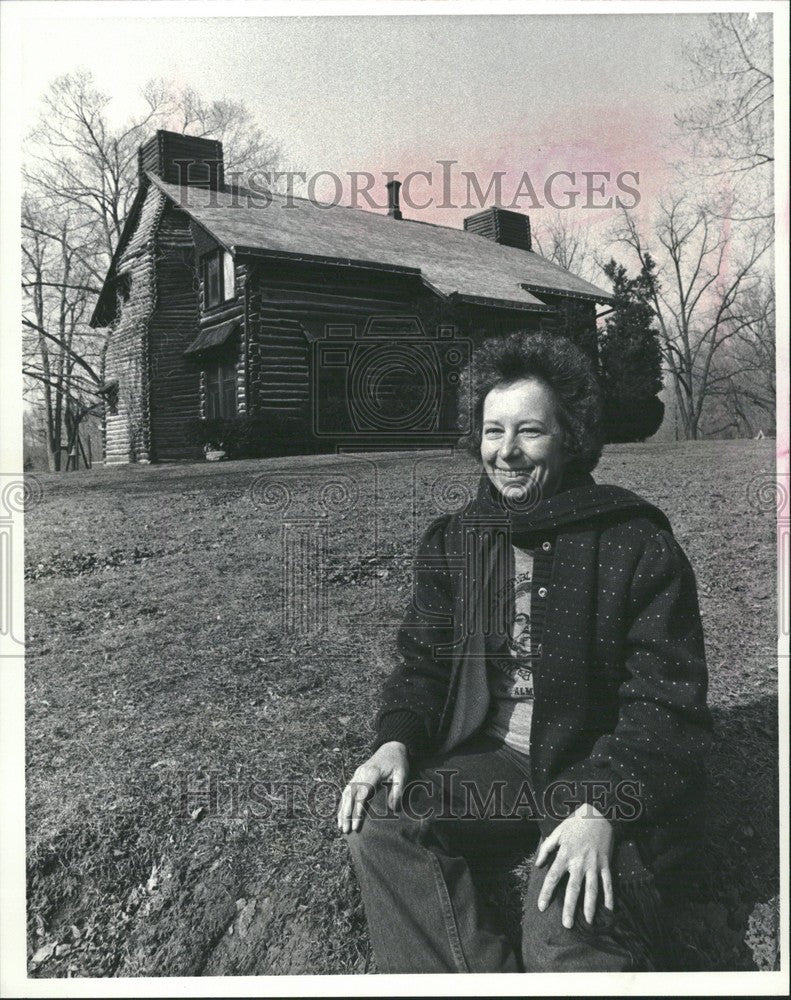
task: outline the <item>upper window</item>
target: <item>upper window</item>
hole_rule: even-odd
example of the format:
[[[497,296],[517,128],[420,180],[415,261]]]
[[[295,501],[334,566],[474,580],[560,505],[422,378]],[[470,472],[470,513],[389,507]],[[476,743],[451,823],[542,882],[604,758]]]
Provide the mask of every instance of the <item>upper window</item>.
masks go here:
[[[217,250],[205,256],[203,261],[204,267],[203,279],[204,285],[204,308],[210,308],[235,297],[234,261],[233,255],[227,251]]]
[[[223,251],[223,281],[224,299],[229,300],[235,297],[235,278],[234,259],[232,254],[227,251]]]
[[[204,263],[204,301],[207,308],[217,305],[223,300],[222,287],[222,277],[220,267],[220,257],[221,251],[216,251],[206,256]]]

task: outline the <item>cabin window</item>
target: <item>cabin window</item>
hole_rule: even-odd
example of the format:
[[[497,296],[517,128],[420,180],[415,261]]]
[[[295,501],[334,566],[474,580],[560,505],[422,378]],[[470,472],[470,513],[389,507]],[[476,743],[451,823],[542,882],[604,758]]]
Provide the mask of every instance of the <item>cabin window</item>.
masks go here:
[[[233,417],[237,415],[236,365],[232,363],[214,365],[205,370],[206,384],[206,415],[208,419]]]
[[[204,292],[205,306],[208,308],[219,304],[222,296],[221,285],[220,257],[218,252],[214,252],[205,258],[204,267]]]
[[[235,298],[235,281],[234,258],[230,252],[224,250],[223,255],[223,281],[224,299],[229,300]]]
[[[207,255],[204,259],[204,300],[205,308],[210,308],[235,297],[234,257],[229,251],[217,250]]]

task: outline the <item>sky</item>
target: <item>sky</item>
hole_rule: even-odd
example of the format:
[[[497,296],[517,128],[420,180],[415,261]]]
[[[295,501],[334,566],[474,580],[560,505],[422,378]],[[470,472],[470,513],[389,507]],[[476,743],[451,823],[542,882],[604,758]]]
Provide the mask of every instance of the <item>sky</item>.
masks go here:
[[[284,146],[289,164],[308,172],[333,171],[345,180],[349,171],[366,170],[377,175],[376,197],[383,200],[383,171],[430,170],[432,180],[416,177],[409,189],[414,208],[403,206],[409,217],[460,226],[467,187],[461,171],[474,171],[485,191],[491,171],[505,170],[502,204],[512,200],[525,171],[537,192],[514,206],[532,215],[547,203],[542,187],[554,170],[575,171],[574,183],[563,175],[552,182],[551,195],[558,206],[568,201],[568,190],[579,190],[577,205],[586,198],[580,171],[609,171],[612,177],[599,202],[616,193],[614,178],[622,171],[638,171],[641,199],[654,200],[673,180],[667,164],[680,156],[673,130],[673,111],[680,99],[672,90],[685,75],[682,45],[706,20],[699,14],[480,15],[450,16],[153,17],[157,4],[133,4],[136,17],[113,17],[114,5],[93,5],[91,17],[66,17],[49,7],[47,17],[32,15],[22,29],[20,109],[24,126],[36,122],[41,96],[54,77],[83,67],[93,72],[98,87],[113,97],[109,111],[120,119],[138,107],[138,90],[148,78],[159,77],[194,87],[207,97],[232,97],[246,102],[263,128]],[[441,159],[456,161],[452,169],[454,208],[439,208]],[[334,187],[322,181],[314,189],[318,197],[332,197]],[[597,223],[608,213],[594,212],[591,221]],[[433,206],[417,208],[435,194]]]

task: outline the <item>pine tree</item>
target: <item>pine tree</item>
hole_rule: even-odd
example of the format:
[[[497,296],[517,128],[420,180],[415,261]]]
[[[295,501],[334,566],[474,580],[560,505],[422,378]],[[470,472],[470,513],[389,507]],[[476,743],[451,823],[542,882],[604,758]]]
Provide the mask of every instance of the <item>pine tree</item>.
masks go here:
[[[664,414],[664,403],[657,397],[662,389],[662,360],[658,330],[653,326],[654,314],[649,304],[651,294],[656,288],[655,262],[648,255],[637,277],[629,278],[625,267],[612,260],[603,269],[613,283],[613,313],[606,319],[605,328],[600,337],[599,354],[600,374],[604,396],[605,433],[607,442],[628,442],[643,441],[659,430]]]

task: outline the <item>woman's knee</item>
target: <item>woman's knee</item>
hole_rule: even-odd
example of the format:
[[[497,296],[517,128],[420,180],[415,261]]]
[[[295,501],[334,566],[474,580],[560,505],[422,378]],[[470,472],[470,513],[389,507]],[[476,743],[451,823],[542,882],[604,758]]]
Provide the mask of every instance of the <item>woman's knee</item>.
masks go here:
[[[523,920],[522,953],[525,972],[614,972],[629,971],[635,968],[633,958],[627,948],[617,941],[603,928],[589,924],[579,916],[572,928],[566,928],[562,922],[562,905],[551,905],[543,912],[525,913]]]
[[[542,912],[536,905],[547,869],[531,871],[524,903],[522,931],[522,945],[523,961],[526,972],[607,972],[629,971],[635,967],[630,951],[611,936],[612,919],[600,901],[592,924],[585,919],[578,904],[573,927],[567,929],[562,922],[565,879],[558,885],[549,904]]]
[[[405,786],[400,803],[394,808],[389,804],[388,799],[390,788],[381,785],[366,802],[360,828],[345,835],[353,855],[362,855],[379,851],[384,843],[392,843],[393,838],[410,841],[423,841],[432,835],[436,819],[442,818],[436,799],[434,784],[429,779],[409,781]]]
[[[380,843],[398,835],[402,822],[402,817],[387,804],[388,788],[380,787],[366,802],[363,812],[362,821],[358,830],[349,832],[345,836],[352,853],[364,853],[370,850],[375,850]]]

